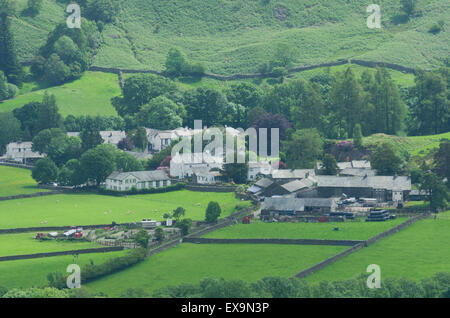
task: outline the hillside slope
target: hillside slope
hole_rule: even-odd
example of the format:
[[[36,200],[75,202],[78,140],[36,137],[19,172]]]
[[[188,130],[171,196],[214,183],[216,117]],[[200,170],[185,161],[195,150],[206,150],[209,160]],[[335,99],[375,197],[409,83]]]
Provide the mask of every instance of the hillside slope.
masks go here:
[[[446,21],[450,10],[450,2],[443,0],[418,0],[422,15],[404,24],[392,23],[400,12],[399,0],[377,0],[382,10],[382,29],[369,29],[366,25],[366,8],[373,0],[307,0],[303,1],[293,0],[163,0],[118,0],[121,8],[117,23],[107,25],[103,32],[103,44],[94,60],[96,66],[162,70],[166,55],[170,47],[180,47],[191,60],[204,63],[210,72],[225,74],[257,71],[259,65],[271,58],[278,43],[288,43],[297,49],[296,65],[307,65],[331,61],[343,58],[357,58],[395,63],[412,67],[432,68],[443,64],[450,48],[448,25],[437,36],[428,32],[431,25],[440,20]],[[18,16],[14,25],[22,59],[30,58],[55,23],[64,21],[64,7],[55,0],[46,0],[40,14],[34,18]],[[25,6],[26,0],[18,0],[20,5]]]

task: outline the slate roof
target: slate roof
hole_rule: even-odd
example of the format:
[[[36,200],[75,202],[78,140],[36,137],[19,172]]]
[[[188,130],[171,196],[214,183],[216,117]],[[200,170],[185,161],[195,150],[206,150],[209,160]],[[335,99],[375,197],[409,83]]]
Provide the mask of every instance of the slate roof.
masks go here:
[[[303,199],[294,198],[278,197],[269,197],[265,199],[263,203],[262,210],[286,211],[292,210],[293,211],[304,211],[304,203]]]
[[[317,176],[318,183],[318,187],[352,188],[367,188],[406,191],[411,190],[411,178],[404,176],[370,176],[366,177],[352,176]]]
[[[291,169],[293,170],[285,169],[281,169],[279,170],[273,170],[272,173],[272,178],[277,179],[301,179],[305,178],[309,175],[310,176],[314,176],[315,174],[314,169]]]
[[[268,178],[264,178],[259,180],[254,184],[257,186],[261,188],[266,188],[272,184],[274,182],[270,179]]]
[[[309,207],[326,208],[330,208],[334,206],[336,206],[336,199],[334,198],[301,198],[302,201],[303,199],[304,205],[305,207]]]
[[[107,179],[118,180],[123,180],[125,179],[131,175],[137,178],[139,181],[144,182],[155,181],[168,180],[170,179],[163,170],[156,170],[154,171],[144,171],[122,172],[114,172],[110,175],[109,175]]]
[[[282,185],[283,188],[292,193],[293,192],[306,188],[313,186],[313,181],[309,179],[304,179],[300,180],[295,180]]]
[[[338,173],[341,175],[352,176],[374,176],[376,175],[376,171],[371,169],[359,168],[347,168],[342,170]]]

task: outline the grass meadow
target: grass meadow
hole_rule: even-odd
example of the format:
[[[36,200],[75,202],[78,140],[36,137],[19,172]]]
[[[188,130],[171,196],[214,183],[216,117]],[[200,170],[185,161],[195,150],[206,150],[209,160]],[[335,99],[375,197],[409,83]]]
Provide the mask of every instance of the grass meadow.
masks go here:
[[[0,166],[0,197],[16,195],[23,194],[27,194],[45,191],[48,190],[38,188],[36,182],[32,179],[31,174],[31,170],[19,168],[10,167],[6,166]]]
[[[65,194],[14,200],[0,202],[0,228],[16,228],[40,226],[69,226],[76,225],[109,224],[114,221],[117,223],[138,222],[145,218],[150,218],[154,220],[163,220],[163,215],[174,210],[181,205],[186,209],[185,217],[195,220],[204,220],[206,208],[210,201],[217,201],[222,209],[221,217],[227,216],[234,212],[237,204],[250,206],[250,202],[243,202],[235,198],[233,193],[196,192],[185,190],[156,194],[138,195],[119,197],[91,194]]]
[[[409,227],[366,248],[360,250],[344,258],[307,277],[308,281],[315,282],[326,280],[343,280],[355,277],[366,272],[367,265],[376,264],[380,266],[382,279],[389,277],[405,277],[411,279],[419,279],[431,276],[439,272],[449,272],[450,256],[449,241],[450,243],[450,212],[448,212],[437,219],[427,219],[419,221]]]
[[[295,223],[287,223],[283,222],[277,223],[267,223],[259,221],[249,224],[237,224],[216,230],[205,235],[206,238],[263,238],[310,239],[350,240],[366,240],[399,224],[407,220],[407,218],[399,218],[383,222],[364,222],[364,220],[358,221],[335,222],[323,223],[307,223],[303,222]],[[334,231],[335,226],[339,228],[339,231]]]
[[[6,287],[7,289],[18,288],[22,288],[39,287],[47,285],[47,275],[52,272],[58,272],[65,273],[68,265],[73,264],[77,264],[81,266],[94,262],[94,264],[98,265],[103,263],[110,258],[126,255],[127,251],[120,251],[118,252],[86,254],[80,254],[76,259],[71,255],[22,260],[6,261],[0,262],[0,286]]]
[[[241,279],[247,281],[255,281],[264,277],[273,276],[291,277],[298,272],[340,252],[347,247],[328,246],[286,245],[216,244],[196,244],[184,243],[178,246],[152,256],[140,263],[117,273],[99,279],[86,285],[90,289],[98,292],[102,291],[110,296],[118,296],[125,290],[129,288],[141,288],[150,294],[158,288],[185,283],[197,283],[203,279],[210,278]]]
[[[36,232],[27,232],[29,233],[9,234],[0,234],[0,256],[6,256],[41,253],[64,251],[80,249],[102,247],[99,244],[85,241],[58,241],[54,240],[40,241],[35,239]]]
[[[0,112],[10,111],[16,108],[22,107],[26,103],[38,101],[42,101],[45,91],[55,95],[59,111],[63,116],[72,115],[117,115],[116,111],[112,105],[110,99],[121,94],[117,75],[108,73],[96,72],[86,72],[80,79],[58,86],[32,91],[16,97],[10,100],[0,102]]]

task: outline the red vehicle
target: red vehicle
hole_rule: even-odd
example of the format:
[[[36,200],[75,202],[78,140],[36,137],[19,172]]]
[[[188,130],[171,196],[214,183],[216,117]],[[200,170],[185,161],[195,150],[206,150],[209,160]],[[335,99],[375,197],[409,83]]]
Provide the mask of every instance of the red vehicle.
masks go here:
[[[250,217],[249,216],[245,216],[243,219],[243,224],[250,224]]]

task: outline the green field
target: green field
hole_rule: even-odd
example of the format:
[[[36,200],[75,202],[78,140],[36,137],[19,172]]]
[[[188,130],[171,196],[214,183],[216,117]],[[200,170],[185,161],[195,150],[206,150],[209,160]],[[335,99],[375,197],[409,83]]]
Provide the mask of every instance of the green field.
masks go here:
[[[0,228],[32,227],[37,226],[67,226],[76,225],[109,224],[113,221],[117,223],[138,222],[145,218],[160,220],[165,213],[170,212],[180,206],[186,209],[186,217],[195,220],[204,220],[206,208],[210,201],[217,201],[222,209],[221,218],[234,212],[236,204],[244,204],[250,206],[250,202],[242,202],[234,197],[234,193],[193,192],[185,190],[165,193],[121,197],[90,194],[65,194],[14,200],[0,202]]]
[[[152,256],[135,266],[87,284],[88,288],[94,291],[102,291],[111,296],[117,296],[128,288],[141,288],[150,293],[156,289],[172,285],[178,285],[184,283],[197,283],[201,280],[210,277],[214,278],[237,279],[248,281],[255,281],[266,276],[276,276],[289,277],[294,275],[298,272],[315,264],[344,250],[347,247],[329,246],[281,245],[253,245],[241,244],[225,245],[207,244],[201,245],[185,243],[178,246]]]
[[[450,251],[449,247],[450,237],[450,223],[449,212],[440,219],[426,219],[418,222],[405,229],[366,248],[360,250],[342,259],[307,277],[307,280],[314,282],[325,280],[343,280],[355,277],[366,272],[367,265],[376,264],[380,266],[381,270],[382,279],[388,277],[405,277],[411,279],[419,279],[432,276],[437,272],[449,272],[450,256]]]
[[[31,178],[31,170],[11,167],[4,166],[0,166],[0,197],[16,195],[23,194],[28,194],[37,192],[48,191],[43,189],[39,189],[36,182]]]
[[[54,94],[60,113],[64,116],[71,115],[117,115],[115,110],[110,101],[112,97],[117,96],[121,94],[117,75],[113,74],[97,72],[86,72],[80,79],[58,86],[34,91],[18,96],[13,99],[2,102],[0,102],[0,112],[10,111],[16,108],[22,107],[26,103],[37,101],[41,101],[46,90],[50,94]]]
[[[10,234],[0,234],[0,256],[7,256],[29,254],[64,251],[79,249],[102,247],[99,244],[85,241],[58,241],[54,240],[40,241],[35,239],[36,232],[28,232],[30,233]]]
[[[120,251],[118,252],[87,254],[80,254],[77,259],[70,255],[66,256],[49,257],[43,258],[20,260],[8,261],[0,262],[0,286],[6,287],[7,289],[16,288],[25,288],[43,286],[47,284],[47,275],[52,272],[60,272],[64,274],[68,265],[73,264],[83,265],[88,264],[92,261],[97,265],[104,263],[108,258],[117,257],[125,255],[128,251]]]
[[[210,238],[276,238],[297,239],[295,238],[316,239],[345,240],[366,240],[399,224],[407,220],[407,218],[398,218],[398,219],[382,222],[355,222],[350,221],[342,222],[318,223],[287,223],[283,222],[277,223],[266,223],[258,221],[250,224],[237,224],[223,228],[207,234],[203,237]],[[332,230],[336,227],[340,229],[337,231]]]
[[[364,146],[374,146],[378,145],[383,142],[389,142],[394,144],[397,149],[401,150],[406,151],[412,156],[425,156],[433,149],[439,148],[440,141],[444,139],[450,139],[450,132],[436,135],[420,136],[414,136],[404,137],[381,134],[375,134],[364,138],[363,141]]]

